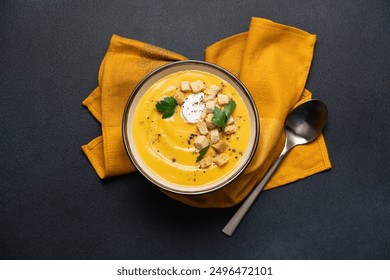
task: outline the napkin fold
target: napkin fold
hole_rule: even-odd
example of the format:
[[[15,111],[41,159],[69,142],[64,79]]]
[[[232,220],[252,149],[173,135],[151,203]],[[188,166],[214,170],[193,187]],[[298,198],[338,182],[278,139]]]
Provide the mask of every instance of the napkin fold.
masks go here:
[[[262,178],[279,155],[284,145],[284,122],[289,112],[302,102],[311,99],[312,95],[305,87],[312,60],[316,36],[299,29],[260,18],[252,18],[248,32],[241,33],[222,40],[208,47],[205,51],[205,60],[221,66],[240,78],[250,92],[256,104],[260,120],[260,137],[258,147],[253,159],[247,168],[235,181],[224,188],[208,194],[191,196],[176,194],[164,191],[168,196],[194,207],[211,208],[219,208],[232,206],[242,201]],[[99,70],[98,79],[98,87],[82,102],[102,125],[102,135],[81,147],[101,179],[125,174],[135,171],[126,153],[122,138],[122,116],[128,98],[134,88],[143,77],[156,68],[169,62],[188,59],[183,56],[162,48],[142,42],[113,35],[108,49]],[[296,147],[289,152],[263,190],[284,185],[331,168],[331,166],[323,134],[312,143]]]

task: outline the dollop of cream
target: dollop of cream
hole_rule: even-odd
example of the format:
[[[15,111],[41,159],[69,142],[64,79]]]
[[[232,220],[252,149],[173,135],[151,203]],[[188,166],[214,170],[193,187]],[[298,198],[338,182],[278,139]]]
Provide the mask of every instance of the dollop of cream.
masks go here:
[[[190,94],[185,100],[181,107],[181,116],[184,120],[185,121],[189,123],[196,123],[200,121],[203,110],[205,109],[205,105],[202,101],[204,97],[204,92],[199,92],[201,93],[194,94]]]

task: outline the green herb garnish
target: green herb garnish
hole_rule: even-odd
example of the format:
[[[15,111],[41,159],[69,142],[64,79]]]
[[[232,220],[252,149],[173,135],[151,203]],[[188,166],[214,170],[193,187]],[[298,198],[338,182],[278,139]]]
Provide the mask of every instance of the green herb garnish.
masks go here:
[[[234,100],[232,99],[230,99],[227,105],[224,106],[224,110],[222,111],[220,108],[216,107],[214,109],[214,115],[212,119],[213,124],[221,128],[222,132],[223,133],[225,129],[227,121],[231,115],[236,106],[236,104]]]
[[[226,116],[226,117],[228,120],[231,115],[236,106],[236,104],[234,100],[232,99],[231,98],[226,106],[224,106],[224,112]]]
[[[171,117],[175,112],[175,110],[177,103],[174,97],[165,97],[163,100],[159,101],[156,105],[157,111],[163,114],[162,117],[163,119]]]
[[[202,149],[199,151],[199,155],[196,159],[196,162],[199,162],[201,159],[202,161],[202,159],[208,150],[209,148],[209,146],[206,146],[206,147]]]
[[[212,120],[213,124],[219,127],[224,131],[225,125],[226,127],[227,118],[224,112],[220,108],[216,107],[214,109],[214,114]]]

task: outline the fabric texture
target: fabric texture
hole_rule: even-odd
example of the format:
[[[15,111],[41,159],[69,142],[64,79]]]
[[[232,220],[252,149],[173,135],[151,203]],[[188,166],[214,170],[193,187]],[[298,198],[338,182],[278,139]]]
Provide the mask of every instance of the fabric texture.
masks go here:
[[[279,155],[283,147],[285,137],[284,132],[284,122],[289,112],[302,102],[311,99],[312,95],[305,87],[312,60],[316,36],[296,28],[280,24],[261,18],[252,18],[248,32],[235,35],[220,41],[208,47],[205,51],[205,60],[223,67],[238,77],[249,90],[256,104],[260,120],[260,138],[255,156],[245,171],[233,182],[224,188],[208,194],[198,195],[181,195],[164,191],[168,196],[194,207],[211,208],[219,208],[232,206],[242,201],[258,183]],[[98,78],[98,87],[82,102],[102,125],[102,135],[81,147],[101,179],[125,174],[135,171],[126,153],[122,138],[122,116],[128,98],[135,87],[142,78],[156,68],[170,62],[188,59],[183,56],[162,48],[138,41],[113,35],[107,52],[100,67]],[[263,190],[284,185],[331,168],[331,166],[323,134],[310,144],[295,147],[289,152]]]

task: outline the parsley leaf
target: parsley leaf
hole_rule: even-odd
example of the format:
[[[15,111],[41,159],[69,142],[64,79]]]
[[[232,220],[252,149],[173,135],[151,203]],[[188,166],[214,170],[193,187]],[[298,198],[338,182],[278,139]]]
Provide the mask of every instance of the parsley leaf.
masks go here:
[[[224,111],[217,107],[214,108],[214,115],[212,119],[213,124],[221,128],[222,132],[223,133],[225,129],[226,125],[228,119],[231,115],[236,106],[236,105],[235,101],[231,99],[232,100],[229,100],[228,104],[224,106]]]
[[[229,119],[229,118],[231,115],[236,106],[236,104],[234,100],[232,99],[230,99],[228,103],[224,108],[224,111],[227,119]]]
[[[196,159],[196,162],[199,162],[201,159],[202,161],[202,159],[208,150],[209,148],[209,146],[206,146],[206,147],[202,149],[199,151],[199,155]]]
[[[156,105],[156,107],[159,112],[163,114],[162,118],[164,119],[167,118],[171,117],[175,112],[176,106],[177,105],[176,101],[174,97],[166,97],[163,100],[159,101]]]
[[[219,127],[224,131],[224,129],[226,125],[227,119],[225,114],[220,108],[216,107],[214,109],[214,115],[212,119],[213,124]]]

